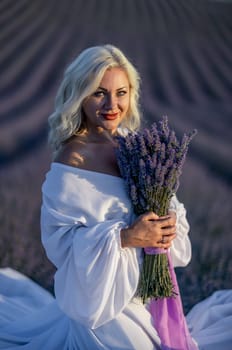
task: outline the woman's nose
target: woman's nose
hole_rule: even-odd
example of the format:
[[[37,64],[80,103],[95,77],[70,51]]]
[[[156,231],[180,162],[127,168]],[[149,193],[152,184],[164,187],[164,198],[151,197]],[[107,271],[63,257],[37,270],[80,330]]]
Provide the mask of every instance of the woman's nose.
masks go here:
[[[105,104],[105,108],[109,110],[114,110],[116,108],[117,104],[117,97],[112,94],[108,94],[106,95]]]

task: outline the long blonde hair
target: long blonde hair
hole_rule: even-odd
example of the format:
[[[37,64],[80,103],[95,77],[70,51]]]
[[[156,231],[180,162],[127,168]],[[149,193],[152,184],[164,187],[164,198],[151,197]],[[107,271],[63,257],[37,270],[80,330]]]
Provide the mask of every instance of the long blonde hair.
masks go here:
[[[50,128],[49,135],[49,140],[54,156],[60,149],[63,142],[67,140],[73,135],[84,131],[84,123],[82,109],[82,104],[85,98],[89,96],[95,92],[99,86],[104,74],[106,70],[115,67],[121,67],[127,74],[130,86],[130,103],[128,113],[121,123],[120,127],[133,131],[139,128],[140,124],[139,97],[140,78],[136,69],[119,49],[111,45],[94,46],[86,49],[69,65],[64,74],[64,78],[58,90],[55,102],[55,111],[48,118]]]

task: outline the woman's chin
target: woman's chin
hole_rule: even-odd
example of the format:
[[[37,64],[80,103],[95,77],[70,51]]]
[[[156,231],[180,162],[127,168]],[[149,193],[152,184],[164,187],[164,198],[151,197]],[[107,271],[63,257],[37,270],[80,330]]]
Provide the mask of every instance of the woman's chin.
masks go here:
[[[120,124],[120,120],[105,120],[104,122],[103,120],[102,126],[103,128],[109,132],[109,133],[114,134],[118,128]]]

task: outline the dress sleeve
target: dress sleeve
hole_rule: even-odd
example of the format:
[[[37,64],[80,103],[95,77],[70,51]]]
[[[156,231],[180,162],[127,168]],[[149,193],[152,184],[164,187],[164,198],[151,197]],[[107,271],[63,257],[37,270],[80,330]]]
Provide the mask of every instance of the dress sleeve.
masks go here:
[[[70,210],[66,208],[66,195],[55,197],[51,190],[49,196],[44,190],[43,197],[43,203],[41,211],[41,223],[42,241],[48,257],[58,269],[55,275],[55,294],[60,308],[71,318],[91,328],[96,328],[104,324],[117,316],[133,297],[136,291],[139,277],[138,251],[133,248],[121,248],[120,230],[128,224],[123,218],[109,219],[98,222],[89,219],[85,209],[88,205],[81,204],[73,210],[73,205]],[[84,200],[91,202],[91,194]]]
[[[170,249],[170,253],[172,258],[173,263],[175,267],[180,266],[186,266],[191,259],[191,245],[188,233],[189,231],[189,226],[188,222],[186,218],[186,211],[183,204],[179,202],[176,196],[173,196],[171,200],[170,206],[169,210],[175,211],[177,219],[176,228],[177,237],[173,240],[172,245]]]

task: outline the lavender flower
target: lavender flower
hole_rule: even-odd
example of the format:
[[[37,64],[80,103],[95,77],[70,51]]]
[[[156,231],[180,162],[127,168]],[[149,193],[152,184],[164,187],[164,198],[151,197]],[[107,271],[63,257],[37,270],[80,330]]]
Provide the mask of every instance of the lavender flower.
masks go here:
[[[157,123],[153,123],[150,129],[135,133],[128,133],[127,137],[117,136],[117,141],[116,154],[120,171],[122,176],[125,180],[127,189],[132,201],[135,213],[139,215],[147,211],[154,211],[157,215],[162,216],[167,214],[172,195],[177,191],[179,184],[179,180],[190,142],[196,133],[195,129],[191,134],[184,134],[181,141],[178,140],[174,131],[169,128],[167,116]],[[150,255],[145,255],[139,290],[139,292],[144,301],[149,297],[164,297],[173,295],[172,283],[168,278],[167,271],[165,276],[154,276],[152,271],[158,271],[156,263],[167,265],[167,261],[160,259],[160,254]],[[159,283],[160,288],[156,288],[158,279]],[[167,254],[162,254],[165,258]]]

